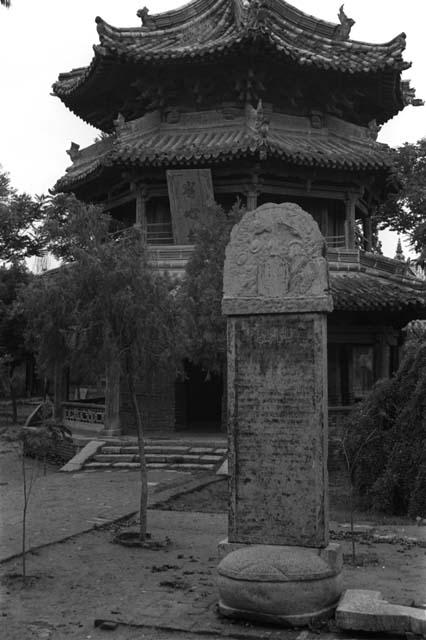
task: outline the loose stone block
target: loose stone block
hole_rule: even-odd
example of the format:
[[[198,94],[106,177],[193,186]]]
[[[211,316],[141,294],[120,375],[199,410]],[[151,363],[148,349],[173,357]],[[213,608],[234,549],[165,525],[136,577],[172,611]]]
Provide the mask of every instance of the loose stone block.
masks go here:
[[[363,590],[347,590],[342,597],[336,610],[336,623],[340,628],[345,630],[392,634],[401,634],[410,633],[426,636],[426,613],[424,609],[391,604],[382,599],[382,595],[379,591]]]

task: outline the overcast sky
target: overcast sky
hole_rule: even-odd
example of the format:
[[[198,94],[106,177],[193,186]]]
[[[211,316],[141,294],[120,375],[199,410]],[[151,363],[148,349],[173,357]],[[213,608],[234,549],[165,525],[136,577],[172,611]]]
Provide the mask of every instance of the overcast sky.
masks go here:
[[[70,161],[65,152],[72,140],[84,147],[91,143],[98,132],[70,112],[59,100],[50,95],[52,85],[59,73],[89,64],[93,56],[92,45],[98,43],[95,21],[97,15],[116,27],[140,26],[136,11],[145,4],[152,13],[159,13],[183,5],[179,0],[75,0],[68,2],[61,0],[13,0],[11,9],[0,8],[0,163],[10,174],[14,186],[20,190],[35,194],[45,193],[64,172]],[[413,62],[413,67],[404,73],[404,78],[410,78],[419,98],[426,98],[426,38],[425,34],[426,0],[346,0],[345,12],[356,21],[350,38],[372,42],[387,42],[403,30],[407,35],[406,59]],[[384,126],[379,139],[393,146],[426,137],[426,107],[409,108]],[[336,23],[340,0],[293,0],[292,4],[302,10],[323,19]],[[394,254],[395,241],[393,237],[386,242],[385,253]]]

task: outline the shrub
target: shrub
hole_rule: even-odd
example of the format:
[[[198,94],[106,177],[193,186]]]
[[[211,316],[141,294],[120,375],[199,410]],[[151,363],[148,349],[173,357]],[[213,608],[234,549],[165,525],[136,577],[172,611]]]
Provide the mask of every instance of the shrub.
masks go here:
[[[377,383],[367,398],[354,410],[348,421],[347,428],[346,445],[352,457],[357,456],[353,479],[362,506],[397,515],[426,516],[426,332],[411,332],[404,348],[402,360],[399,368],[391,380],[382,380]],[[368,446],[360,449],[368,437]]]

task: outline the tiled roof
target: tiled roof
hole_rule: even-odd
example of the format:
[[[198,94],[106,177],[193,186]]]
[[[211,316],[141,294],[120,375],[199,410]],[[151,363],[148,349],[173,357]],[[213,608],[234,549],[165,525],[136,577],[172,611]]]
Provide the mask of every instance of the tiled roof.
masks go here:
[[[422,317],[426,315],[426,281],[421,281],[415,278],[400,278],[382,274],[365,273],[358,271],[336,272],[330,269],[330,282],[335,311],[407,311],[418,312]]]
[[[176,125],[161,122],[159,114],[154,113],[132,122],[119,124],[115,135],[76,153],[73,164],[56,186],[56,190],[70,190],[80,183],[90,179],[105,167],[116,166],[188,166],[219,163],[238,158],[253,156],[260,159],[279,158],[288,163],[300,166],[312,166],[345,170],[388,170],[391,165],[391,160],[386,147],[373,141],[365,128],[350,125],[329,116],[324,127],[319,129],[312,128],[309,118],[286,117],[279,114],[273,114],[268,122],[259,119],[259,111],[250,108],[243,111],[231,121],[225,121],[216,111],[212,116],[211,121],[203,124],[202,118],[206,119],[206,113],[182,114],[180,122]]]
[[[401,34],[386,44],[376,44],[340,39],[336,36],[338,25],[326,22],[305,14],[282,0],[262,0],[256,13],[240,0],[195,0],[180,9],[149,17],[150,22],[146,27],[115,28],[100,18],[96,18],[101,45],[95,46],[95,56],[90,66],[62,74],[54,87],[54,92],[60,97],[72,93],[92,75],[102,60],[109,62],[113,58],[135,62],[165,61],[191,59],[244,47],[251,41],[262,41],[283,55],[303,65],[352,73],[374,72],[389,69],[400,71],[408,66],[401,56],[405,48],[405,34]],[[251,4],[254,8],[257,4],[255,0]]]
[[[393,96],[392,101],[398,106],[389,107],[389,118],[403,107],[406,93],[408,102],[413,100],[413,91],[400,85],[400,72],[409,66],[402,57],[405,46],[405,33],[384,44],[372,44],[339,38],[339,25],[326,22],[303,13],[283,0],[251,0],[250,4],[239,0],[194,0],[180,9],[147,17],[144,26],[117,28],[110,25],[101,18],[96,18],[100,44],[94,46],[94,58],[89,66],[60,74],[58,81],[53,85],[53,92],[73,110],[84,113],[82,117],[92,122],[89,110],[79,102],[91,102],[116,74],[122,73],[123,64],[151,66],[155,64],[175,61],[183,63],[211,59],[233,52],[242,54],[250,46],[255,46],[257,51],[262,49],[275,59],[281,58],[309,68],[337,71],[350,74],[378,73],[382,75],[384,93]]]

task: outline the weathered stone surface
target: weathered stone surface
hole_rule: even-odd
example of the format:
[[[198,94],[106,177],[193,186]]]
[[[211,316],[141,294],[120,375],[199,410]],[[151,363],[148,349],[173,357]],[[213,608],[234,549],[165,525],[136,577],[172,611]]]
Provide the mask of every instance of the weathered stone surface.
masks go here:
[[[229,551],[218,566],[219,610],[226,616],[298,626],[332,615],[341,592],[340,579],[342,556],[338,545],[328,547],[327,440],[326,312],[331,310],[324,240],[311,216],[294,204],[264,206],[245,215],[239,225],[233,229],[226,253],[223,310],[228,316],[228,413],[230,492],[228,541],[220,544],[219,554]]]
[[[96,441],[94,440],[89,442],[70,460],[59,470],[65,472],[73,472],[81,470],[86,462],[94,456],[102,448],[106,441]]]
[[[218,582],[220,594],[219,609],[223,615],[290,624],[295,626],[304,625],[332,614],[341,592],[340,580],[334,566],[329,565],[326,557],[322,556],[319,550],[299,547],[286,547],[266,545],[251,545],[229,553],[218,566]]]
[[[415,634],[426,636],[426,613],[424,609],[391,604],[382,599],[382,595],[379,591],[363,590],[348,590],[343,595],[336,610],[336,623],[342,629],[347,630],[394,634],[404,634],[408,632]]]
[[[231,495],[229,517],[229,538],[231,542],[244,542],[286,545],[326,546],[328,542],[328,519],[326,462],[327,428],[326,380],[326,315],[312,314],[286,314],[232,318],[228,319],[228,362],[230,451],[229,456],[231,483]]]
[[[225,459],[221,466],[219,468],[216,472],[216,475],[221,475],[228,476],[229,472],[229,470],[228,459]]]
[[[327,263],[325,257],[325,241],[312,217],[296,204],[287,203],[282,205],[267,204],[245,215],[239,224],[235,226],[231,234],[231,240],[227,247],[224,275],[224,288],[223,309],[225,314],[259,314],[283,312],[332,311],[332,304],[330,296]]]

